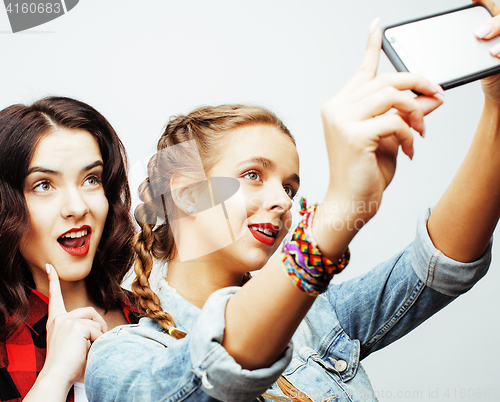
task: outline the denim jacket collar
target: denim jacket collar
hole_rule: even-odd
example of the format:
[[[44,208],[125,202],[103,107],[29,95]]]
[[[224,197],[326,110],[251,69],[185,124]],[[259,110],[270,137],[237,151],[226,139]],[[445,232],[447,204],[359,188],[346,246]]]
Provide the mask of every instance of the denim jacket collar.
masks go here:
[[[160,299],[163,311],[170,313],[174,319],[177,328],[187,333],[189,333],[198,319],[201,310],[186,300],[172,287],[168,283],[164,278],[159,283],[159,289],[157,294]]]

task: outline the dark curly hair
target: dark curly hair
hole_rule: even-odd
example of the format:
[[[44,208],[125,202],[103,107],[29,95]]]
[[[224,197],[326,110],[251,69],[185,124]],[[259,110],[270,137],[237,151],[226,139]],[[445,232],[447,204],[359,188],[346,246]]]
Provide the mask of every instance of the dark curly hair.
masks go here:
[[[29,214],[23,191],[25,181],[31,159],[41,138],[55,128],[76,129],[88,131],[98,143],[104,165],[102,179],[103,186],[109,205],[108,213],[100,243],[93,262],[92,270],[85,280],[88,293],[95,303],[106,310],[117,308],[128,295],[119,285],[133,262],[133,252],[131,244],[134,229],[130,214],[131,197],[126,174],[126,159],[124,147],[113,128],[105,118],[91,106],[73,99],[62,97],[47,97],[36,102],[30,106],[19,104],[8,107],[0,112],[0,329],[0,340],[4,341],[16,331],[27,316],[29,308],[28,301],[29,287],[34,288],[35,284],[31,272],[20,251],[20,244],[29,224]]]

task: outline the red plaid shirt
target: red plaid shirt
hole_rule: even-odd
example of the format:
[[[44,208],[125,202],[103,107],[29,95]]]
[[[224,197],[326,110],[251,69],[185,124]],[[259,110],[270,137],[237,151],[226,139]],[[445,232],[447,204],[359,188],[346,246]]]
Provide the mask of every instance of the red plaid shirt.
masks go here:
[[[0,342],[0,402],[21,402],[33,385],[44,364],[46,353],[46,326],[48,315],[48,298],[35,290],[32,290],[28,297],[30,307],[28,316],[18,331],[4,342]],[[129,323],[136,322],[140,311],[127,303],[124,303],[123,308],[124,315]],[[72,386],[66,401],[74,402],[74,391]]]

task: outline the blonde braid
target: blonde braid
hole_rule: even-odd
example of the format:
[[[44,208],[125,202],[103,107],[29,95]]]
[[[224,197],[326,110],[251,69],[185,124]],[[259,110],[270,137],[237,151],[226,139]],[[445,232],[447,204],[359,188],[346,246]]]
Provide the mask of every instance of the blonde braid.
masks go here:
[[[153,267],[153,261],[152,250],[157,239],[153,230],[155,225],[148,223],[156,218],[156,214],[147,208],[148,200],[152,202],[149,181],[147,180],[140,188],[141,192],[141,198],[145,202],[137,207],[135,213],[136,219],[139,223],[141,229],[134,238],[134,249],[138,257],[134,266],[136,277],[132,285],[132,289],[140,298],[141,305],[145,310],[148,317],[157,320],[160,325],[167,330],[170,335],[176,339],[184,338],[187,334],[177,329],[173,317],[168,313],[163,311],[160,300],[156,293],[151,289],[149,280]]]

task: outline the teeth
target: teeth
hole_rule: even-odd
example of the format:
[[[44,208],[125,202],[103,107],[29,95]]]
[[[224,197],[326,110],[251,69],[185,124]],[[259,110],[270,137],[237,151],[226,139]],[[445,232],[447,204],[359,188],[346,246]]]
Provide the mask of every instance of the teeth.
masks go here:
[[[63,238],[79,238],[84,236],[87,235],[88,231],[89,230],[85,229],[80,231],[75,232],[71,232],[64,235]]]
[[[274,233],[270,230],[268,229],[264,229],[260,228],[258,230],[265,234],[269,236],[272,236],[273,234]]]
[[[251,227],[255,230],[256,230],[268,236],[270,236],[274,237],[275,235],[270,229],[258,227],[256,226],[249,226]]]

